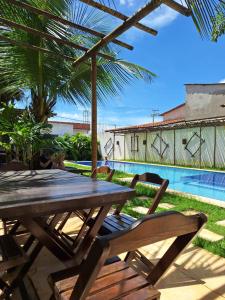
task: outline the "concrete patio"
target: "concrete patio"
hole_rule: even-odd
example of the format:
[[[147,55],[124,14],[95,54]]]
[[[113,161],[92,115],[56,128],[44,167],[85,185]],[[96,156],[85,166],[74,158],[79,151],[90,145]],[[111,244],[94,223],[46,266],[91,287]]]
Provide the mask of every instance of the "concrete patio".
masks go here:
[[[164,277],[157,285],[157,288],[161,291],[161,300],[174,300],[175,298],[185,300],[221,300],[225,299],[225,259],[210,253],[203,249],[196,247],[191,244],[183,253],[167,272]],[[63,264],[58,261],[48,250],[43,249],[36,261],[29,272],[29,277],[39,298],[33,297],[37,299],[45,300],[49,299],[51,292],[47,279],[48,275],[52,272],[64,268]],[[143,253],[154,262],[154,260],[161,256],[165,248],[171,241],[167,241],[142,248]],[[77,218],[71,218],[65,227],[65,231],[69,233],[74,233],[80,226]],[[14,295],[14,299],[21,299],[18,295]]]

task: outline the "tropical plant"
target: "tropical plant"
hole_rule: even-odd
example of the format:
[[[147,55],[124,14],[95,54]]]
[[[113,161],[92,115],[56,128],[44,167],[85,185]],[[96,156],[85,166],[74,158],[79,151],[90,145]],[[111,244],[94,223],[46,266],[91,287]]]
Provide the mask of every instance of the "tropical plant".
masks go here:
[[[0,97],[0,108],[3,108],[4,106],[5,105],[14,104],[15,102],[23,99],[24,95],[23,91],[19,89],[16,92],[14,89],[12,95],[9,89],[8,90],[9,86],[10,85],[6,85],[2,83],[1,78],[0,80],[0,92],[1,90]]]
[[[192,14],[191,15],[195,25],[197,29],[202,36],[206,36],[211,38],[212,32],[214,29],[215,24],[218,13],[224,17],[225,15],[225,4],[224,0],[174,0],[179,4],[181,4],[187,7],[191,10]],[[108,5],[115,9],[117,6],[118,1],[114,0],[106,0],[108,1],[101,0],[97,0],[101,3],[105,5],[107,4]],[[165,1],[161,1],[162,3]]]
[[[54,144],[53,148],[55,152],[64,152],[66,156],[67,159],[72,159],[76,160],[77,158],[77,154],[75,150],[74,152],[73,146],[71,142],[71,136],[68,134],[64,134],[63,136],[59,136],[54,139],[53,146]]]
[[[225,34],[225,3],[221,3],[220,7],[219,5],[218,8],[218,12],[215,18],[214,17],[214,22],[212,36],[212,40],[216,42],[217,42],[218,38],[224,34]]]
[[[76,135],[72,136],[66,134],[63,136],[56,137],[54,143],[53,141],[54,146],[53,147],[54,151],[60,151],[65,153],[67,159],[78,161],[87,160],[91,160],[91,137],[85,135],[81,133],[77,133]],[[98,153],[98,157],[100,158],[100,153]]]
[[[91,138],[88,136],[84,135],[80,133],[75,134],[77,135],[71,137],[71,142],[73,146],[73,148],[76,152],[77,158],[77,160],[91,160]]]
[[[37,123],[34,118],[30,112],[26,110],[22,112],[18,113],[18,109],[17,111],[12,104],[11,106],[7,106],[0,111],[0,136],[3,140],[0,145],[9,153],[15,153],[15,158],[18,160],[22,160],[24,164],[30,165],[36,153],[38,153],[41,148],[43,148],[46,143],[45,134],[49,134],[50,132],[51,125],[43,123]]]
[[[30,90],[31,98],[31,103],[30,108],[37,121],[45,122],[52,115],[56,103],[59,99],[74,104],[89,105],[91,97],[91,89],[90,85],[91,67],[90,61],[85,62],[75,69],[72,65],[72,61],[63,58],[61,55],[76,58],[81,55],[81,51],[66,45],[61,45],[57,43],[20,29],[11,28],[6,24],[1,26],[0,57],[0,71],[2,75],[2,80],[7,87],[8,84],[11,92],[14,87],[16,92],[20,88],[26,90]],[[134,64],[119,59],[116,50],[109,46],[105,46],[101,51],[113,57],[111,62],[101,57],[97,57],[97,67],[98,71],[97,84],[97,93],[99,101],[104,101],[107,97],[116,95],[121,91],[125,84],[131,83],[132,79],[143,79],[150,81],[155,75],[146,69]],[[49,18],[32,13],[8,3],[7,0],[0,0],[0,18],[7,19],[52,35],[59,38],[71,41],[89,48],[96,43],[99,39],[74,28],[70,28]],[[49,1],[31,0],[27,0],[26,3],[48,11],[60,17],[65,17],[77,23],[105,33],[109,31],[110,27],[109,20],[105,18],[103,14],[94,10],[87,10],[87,6],[76,1],[68,0],[55,0]],[[57,54],[55,55],[33,50],[24,46],[24,43],[46,49]],[[11,45],[11,40],[16,40],[18,44]]]

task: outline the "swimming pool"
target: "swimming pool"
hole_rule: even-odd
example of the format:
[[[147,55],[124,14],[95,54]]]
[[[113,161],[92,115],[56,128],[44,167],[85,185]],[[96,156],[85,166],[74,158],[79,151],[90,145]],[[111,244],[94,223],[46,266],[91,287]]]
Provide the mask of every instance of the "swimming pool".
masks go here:
[[[223,201],[225,202],[225,172],[217,172],[184,168],[171,167],[156,165],[149,164],[135,163],[121,162],[109,161],[110,167],[124,172],[136,174],[141,174],[147,172],[158,173],[161,177],[169,179],[169,188],[177,191],[186,192],[191,194]],[[91,161],[87,161],[83,162],[77,162],[84,165],[91,165]],[[104,161],[99,161],[98,166],[104,165]]]

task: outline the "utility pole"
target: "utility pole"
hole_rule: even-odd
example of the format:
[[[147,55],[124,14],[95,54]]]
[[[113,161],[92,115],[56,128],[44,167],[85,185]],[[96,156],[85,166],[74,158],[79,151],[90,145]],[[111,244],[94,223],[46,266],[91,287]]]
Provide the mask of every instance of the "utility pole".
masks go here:
[[[89,111],[88,110],[84,110],[83,113],[83,123],[89,123]]]
[[[159,116],[159,110],[157,109],[152,109],[152,115],[151,113],[152,120],[153,125],[155,121],[155,117]]]

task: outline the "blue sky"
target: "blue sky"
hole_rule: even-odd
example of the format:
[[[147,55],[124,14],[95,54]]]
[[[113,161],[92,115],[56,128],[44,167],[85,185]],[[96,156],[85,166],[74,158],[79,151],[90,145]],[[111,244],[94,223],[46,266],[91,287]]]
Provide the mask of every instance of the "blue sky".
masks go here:
[[[151,121],[151,113],[152,109],[157,109],[161,112],[165,111],[185,101],[185,83],[215,83],[225,81],[225,35],[216,43],[201,38],[195,27],[191,18],[184,17],[162,5],[157,11],[145,18],[143,22],[152,27],[158,30],[158,36],[154,37],[137,29],[131,29],[120,38],[128,42],[134,46],[134,51],[120,49],[119,57],[126,60],[139,64],[157,74],[157,76],[151,84],[141,81],[134,81],[131,86],[126,86],[120,96],[108,99],[104,106],[99,107],[98,123],[121,126],[145,123]],[[82,109],[77,109],[75,106],[58,103],[56,109],[60,120],[67,120],[63,118],[78,120],[83,120],[83,113]],[[117,8],[128,15],[130,15],[147,1],[141,0],[119,0],[120,4]]]

